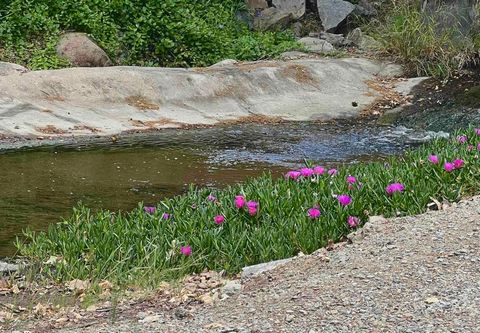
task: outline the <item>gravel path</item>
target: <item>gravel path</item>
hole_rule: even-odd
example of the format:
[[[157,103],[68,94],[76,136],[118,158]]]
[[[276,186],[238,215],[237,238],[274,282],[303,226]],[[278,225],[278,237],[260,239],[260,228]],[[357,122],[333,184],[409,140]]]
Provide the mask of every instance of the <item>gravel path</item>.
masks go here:
[[[241,292],[227,299],[209,306],[197,306],[182,312],[182,308],[171,310],[158,310],[152,322],[139,321],[138,317],[120,318],[114,323],[99,324],[89,327],[64,329],[60,332],[225,332],[303,332],[307,333],[322,332],[480,332],[480,197],[444,209],[419,216],[387,220],[377,219],[355,234],[352,243],[337,244],[331,251],[321,250],[310,256],[304,256],[244,283]]]

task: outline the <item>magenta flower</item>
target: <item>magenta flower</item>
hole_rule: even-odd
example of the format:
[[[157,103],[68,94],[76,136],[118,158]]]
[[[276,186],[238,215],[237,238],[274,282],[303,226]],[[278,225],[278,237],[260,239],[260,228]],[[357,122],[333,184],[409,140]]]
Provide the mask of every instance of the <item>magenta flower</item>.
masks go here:
[[[258,206],[259,206],[258,202],[252,201],[248,201],[246,205],[247,205],[248,211],[251,216],[253,216],[257,214],[258,210]]]
[[[464,160],[460,159],[457,159],[453,161],[453,164],[455,169],[459,169],[459,168],[463,167],[464,164]]]
[[[360,221],[361,220],[357,217],[353,216],[350,216],[347,218],[347,222],[350,227],[353,228],[359,225]]]
[[[328,169],[328,174],[331,176],[335,176],[338,172],[338,170],[334,168],[333,168],[329,170]]]
[[[223,223],[225,221],[225,217],[222,215],[218,215],[214,217],[214,222],[219,225]]]
[[[162,219],[167,220],[172,216],[168,213],[163,213],[162,215]]]
[[[317,208],[316,207],[308,209],[307,214],[308,212],[308,217],[312,219],[316,219],[320,217],[321,213],[321,211]]]
[[[146,206],[145,208],[144,206],[144,211],[149,214],[154,214],[156,212],[156,208],[152,206]]]
[[[480,137],[480,128],[475,128],[474,130],[477,136],[478,134]]]
[[[356,178],[352,176],[348,176],[346,179],[347,183],[350,184],[355,184],[357,180],[356,179]]]
[[[341,194],[343,195],[338,195],[337,198],[338,202],[343,206],[347,206],[347,205],[351,204],[352,200],[352,198],[348,195],[347,195]]]
[[[214,195],[210,194],[207,198],[207,200],[213,202],[217,200],[217,199]]]
[[[457,141],[462,144],[465,144],[463,143],[467,142],[468,139],[466,135],[461,135],[457,137]]]
[[[430,155],[428,158],[429,161],[433,164],[437,164],[439,163],[439,159],[438,156],[434,155]]]
[[[402,192],[405,190],[405,186],[401,183],[393,183],[391,184],[390,184],[386,187],[386,191],[388,195],[391,195],[395,193],[396,192]]]
[[[297,179],[302,175],[300,171],[297,171],[293,170],[291,171],[290,171],[285,174],[285,178],[289,179],[293,179],[295,180]]]
[[[299,170],[301,171],[300,172],[303,177],[309,177],[313,176],[314,172],[314,170],[310,168],[303,168]]]
[[[181,246],[180,249],[180,253],[186,256],[190,256],[192,253],[192,251],[191,246]]]
[[[454,164],[449,162],[446,162],[444,165],[444,170],[447,172],[452,172],[455,168]]]
[[[235,197],[235,204],[236,208],[240,209],[245,206],[246,202],[245,197],[240,195],[239,195]]]
[[[325,172],[325,168],[324,168],[320,166],[315,166],[313,170],[316,175],[323,175]]]

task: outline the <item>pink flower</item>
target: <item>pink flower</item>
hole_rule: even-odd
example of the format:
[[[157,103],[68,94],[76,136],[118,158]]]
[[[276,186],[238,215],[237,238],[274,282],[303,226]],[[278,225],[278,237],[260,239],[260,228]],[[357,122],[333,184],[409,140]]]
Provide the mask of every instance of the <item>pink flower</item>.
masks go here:
[[[360,221],[361,220],[357,217],[353,216],[350,216],[347,218],[347,222],[350,227],[353,228],[359,225]]]
[[[168,213],[163,213],[162,215],[162,219],[167,220],[169,219],[171,215]]]
[[[430,155],[428,158],[429,161],[433,164],[437,164],[439,163],[439,159],[438,156],[434,155]]]
[[[478,151],[480,151],[480,143],[478,143],[477,148]]]
[[[320,166],[315,166],[313,170],[316,175],[323,175],[325,173],[325,169],[324,168]]]
[[[352,198],[348,195],[341,194],[343,195],[338,195],[337,198],[338,202],[343,206],[347,206],[348,205],[352,202]]]
[[[333,168],[329,170],[328,169],[328,174],[331,176],[335,176],[338,172],[338,170],[334,168]]]
[[[466,135],[461,135],[457,137],[457,141],[462,144],[465,144],[463,143],[467,142],[468,139]]]
[[[290,171],[285,174],[285,178],[289,179],[293,179],[295,180],[297,179],[302,175],[300,171],[296,171],[292,170],[293,171]]]
[[[217,199],[214,195],[210,194],[207,198],[207,200],[213,202],[217,200]]]
[[[457,159],[453,161],[453,164],[455,169],[459,169],[459,168],[463,167],[464,164],[464,160],[460,159]]]
[[[395,193],[396,192],[402,192],[405,190],[405,186],[401,183],[392,183],[387,186],[386,189],[387,194],[391,195]]]
[[[219,225],[223,223],[225,221],[225,217],[222,215],[218,215],[214,217],[214,222]]]
[[[475,128],[474,130],[477,136],[478,134],[480,137],[480,128]]]
[[[348,184],[353,184],[357,182],[355,181],[357,181],[355,177],[351,176],[348,176],[346,179],[346,180]]]
[[[148,214],[154,214],[156,212],[156,208],[152,206],[146,206],[145,208],[144,206],[144,211]]]
[[[308,209],[307,214],[308,212],[308,217],[312,219],[316,219],[320,217],[321,213],[321,211],[317,208],[313,207],[315,208],[312,208]]]
[[[303,177],[309,177],[313,176],[314,172],[314,170],[310,168],[303,168],[299,170],[301,171],[300,172]]]
[[[245,206],[246,202],[245,197],[240,195],[239,195],[235,197],[235,204],[236,208],[240,209]]]
[[[447,172],[452,172],[455,168],[454,164],[449,162],[446,162],[444,165],[444,170]]]
[[[469,146],[468,144],[467,151],[471,152],[469,151],[472,151],[474,148],[474,146],[470,144]]]
[[[180,249],[180,253],[186,256],[190,256],[192,253],[192,251],[191,246],[181,246]]]
[[[258,202],[253,201],[249,201],[248,203],[247,201],[247,206],[249,214],[252,216],[256,215],[258,211],[258,206],[259,206]]]

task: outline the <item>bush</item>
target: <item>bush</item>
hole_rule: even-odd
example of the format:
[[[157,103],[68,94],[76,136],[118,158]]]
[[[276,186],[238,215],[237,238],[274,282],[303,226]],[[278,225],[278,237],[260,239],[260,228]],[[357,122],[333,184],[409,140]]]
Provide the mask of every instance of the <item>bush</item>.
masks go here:
[[[247,24],[237,21],[234,14],[245,9],[241,0],[101,0],[0,0],[0,18],[0,49],[3,49],[3,60],[20,63],[34,69],[64,67],[69,65],[56,57],[55,46],[61,33],[65,31],[87,32],[107,53],[119,65],[190,66],[205,66],[226,58],[235,58],[241,60],[252,60],[276,55],[297,45],[290,33],[257,33],[249,31]]]
[[[237,273],[245,266],[293,256],[299,252],[310,253],[327,244],[330,240],[337,241],[350,232],[354,224],[362,225],[371,215],[397,216],[416,214],[424,211],[432,199],[456,201],[463,197],[478,193],[480,136],[480,130],[452,140],[437,140],[402,157],[392,157],[389,161],[346,166],[336,174],[319,169],[302,169],[304,177],[291,172],[288,179],[273,179],[269,174],[250,180],[243,185],[235,185],[222,190],[190,189],[187,194],[163,200],[155,207],[139,207],[128,213],[118,213],[107,211],[93,212],[82,206],[75,209],[72,217],[40,233],[26,232],[27,243],[16,242],[21,254],[43,266],[43,272],[64,281],[76,278],[97,281],[105,279],[122,284],[131,283],[135,284],[152,283],[166,277],[177,277],[187,273],[198,272],[208,269]],[[258,204],[250,203],[239,209],[242,199],[234,199],[239,195]],[[42,264],[52,256],[58,259],[54,267]],[[438,155],[438,164],[434,157],[427,158],[434,153]],[[349,197],[334,197],[343,193]],[[444,164],[456,160],[453,164]]]
[[[410,0],[398,2],[394,1],[384,7],[380,19],[370,22],[367,28],[384,46],[386,52],[404,63],[418,75],[426,75],[443,78],[451,76],[460,69],[473,64],[478,64],[480,57],[480,44],[478,24],[468,33],[461,31],[460,26],[441,27],[434,16],[448,16],[449,14],[441,11],[433,15],[427,15],[421,11],[420,0]],[[478,9],[480,18],[480,5]]]

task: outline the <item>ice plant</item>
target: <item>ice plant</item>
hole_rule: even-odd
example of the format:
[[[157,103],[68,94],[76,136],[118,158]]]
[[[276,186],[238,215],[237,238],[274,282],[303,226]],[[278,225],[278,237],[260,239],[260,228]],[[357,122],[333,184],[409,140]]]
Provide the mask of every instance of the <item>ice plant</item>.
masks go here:
[[[437,164],[439,163],[439,159],[438,156],[434,155],[430,155],[428,158],[429,161],[433,164]]]
[[[189,247],[188,245],[186,246],[181,246],[180,249],[180,253],[186,256],[190,256],[192,254],[192,250],[190,245]]]
[[[354,176],[348,176],[346,179],[347,183],[350,184],[355,184],[357,180],[356,179]]]
[[[360,222],[360,219],[357,217],[353,216],[349,216],[347,219],[347,222],[350,227],[353,228],[358,226]]]
[[[307,214],[308,212],[308,217],[312,219],[316,219],[320,217],[321,213],[321,211],[317,208],[316,207],[308,209]]]
[[[316,175],[323,175],[325,172],[325,168],[324,168],[320,166],[315,166],[313,170]]]
[[[213,202],[217,200],[217,199],[214,195],[210,194],[207,198],[207,200]]]
[[[300,169],[301,176],[306,177],[310,177],[314,175],[314,170],[310,168],[304,168]]]
[[[225,217],[222,215],[218,215],[214,217],[214,222],[219,225],[223,223],[225,221]]]
[[[167,220],[169,219],[171,215],[168,213],[163,213],[162,215],[162,219]]]
[[[476,134],[476,135],[480,136],[480,128],[475,128],[474,130]]]
[[[338,202],[343,206],[347,206],[348,205],[352,202],[352,198],[348,195],[341,194],[343,195],[338,195],[337,198]]]
[[[338,172],[338,170],[334,168],[333,168],[329,170],[328,169],[328,174],[331,176],[335,176]]]
[[[446,162],[444,165],[444,170],[447,172],[452,172],[455,168],[454,164],[449,162]]]
[[[401,183],[392,183],[387,186],[386,189],[387,194],[391,195],[395,193],[396,192],[402,192],[405,190],[405,186]]]
[[[146,206],[145,208],[144,206],[144,211],[149,214],[154,214],[156,210],[156,208],[152,206]]]
[[[240,209],[245,206],[246,202],[245,197],[240,195],[239,195],[235,197],[235,204],[236,208]]]
[[[289,179],[293,179],[295,180],[297,179],[302,175],[300,171],[297,171],[293,170],[291,171],[290,171],[285,174],[285,178]]]
[[[248,211],[251,216],[253,216],[257,214],[258,210],[258,206],[259,206],[258,202],[254,201],[248,201],[246,205],[247,205]]]
[[[466,135],[460,135],[458,136],[457,137],[457,141],[462,144],[465,144],[463,143],[467,142],[468,139]]]
[[[457,169],[462,168],[464,164],[464,160],[460,159],[457,159],[453,161],[454,168]]]

